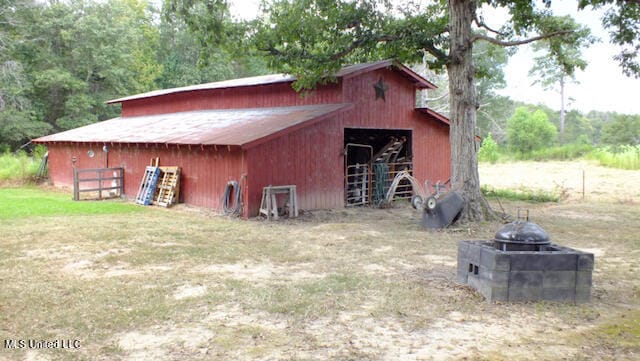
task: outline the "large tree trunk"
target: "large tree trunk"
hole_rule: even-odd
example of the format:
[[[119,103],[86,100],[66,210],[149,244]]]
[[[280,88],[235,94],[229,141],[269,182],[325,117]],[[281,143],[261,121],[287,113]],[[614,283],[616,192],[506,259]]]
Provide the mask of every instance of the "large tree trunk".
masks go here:
[[[472,22],[475,17],[477,2],[473,0],[449,0],[450,57],[448,67],[450,98],[450,116],[451,122],[450,131],[451,153],[451,183],[452,189],[460,191],[466,202],[461,221],[480,221],[485,219],[489,210],[480,190],[477,154],[478,146],[475,133],[476,115],[478,104],[475,86],[475,70],[472,60]]]

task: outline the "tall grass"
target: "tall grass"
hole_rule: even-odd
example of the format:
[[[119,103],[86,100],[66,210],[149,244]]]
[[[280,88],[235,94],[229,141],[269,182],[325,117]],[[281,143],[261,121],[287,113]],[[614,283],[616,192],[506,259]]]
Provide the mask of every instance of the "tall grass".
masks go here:
[[[13,181],[21,181],[26,182],[34,180],[42,158],[28,156],[26,152],[21,151],[14,154],[10,153],[7,153],[0,155],[0,181],[4,181],[8,180]]]
[[[615,168],[633,170],[640,170],[640,145],[633,146],[629,145],[625,145],[615,148],[605,147],[596,149],[590,154],[590,158],[597,160],[602,165]]]
[[[593,145],[585,144],[566,144],[561,146],[551,147],[536,150],[526,154],[519,154],[517,158],[521,160],[534,160],[538,161],[549,160],[572,160],[580,158],[591,153],[594,149]]]

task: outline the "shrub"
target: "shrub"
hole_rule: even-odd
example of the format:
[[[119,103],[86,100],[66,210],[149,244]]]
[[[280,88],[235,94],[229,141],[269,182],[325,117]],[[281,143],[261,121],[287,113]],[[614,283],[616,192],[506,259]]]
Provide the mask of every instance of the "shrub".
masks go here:
[[[531,113],[524,107],[520,107],[516,109],[514,116],[507,121],[507,135],[510,148],[515,152],[525,154],[551,145],[556,139],[557,135],[557,131],[554,125],[548,120],[548,116],[543,111],[539,110]]]
[[[25,151],[19,151],[14,154],[6,153],[0,156],[0,181],[5,181],[7,180],[23,182],[29,182],[34,180],[42,158],[29,157]]]
[[[479,150],[478,155],[478,159],[481,161],[487,161],[493,164],[497,162],[500,156],[499,151],[499,146],[492,137],[490,132],[487,137],[483,139],[482,144]]]

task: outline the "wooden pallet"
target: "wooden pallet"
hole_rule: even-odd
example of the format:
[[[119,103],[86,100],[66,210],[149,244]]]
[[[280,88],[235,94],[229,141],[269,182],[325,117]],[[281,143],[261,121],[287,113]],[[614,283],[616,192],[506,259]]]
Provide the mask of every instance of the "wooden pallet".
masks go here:
[[[146,205],[150,205],[153,199],[160,171],[159,167],[147,166],[140,185],[135,201],[138,204]]]
[[[376,154],[375,154],[373,158],[374,162],[381,163],[391,163],[395,162],[407,139],[403,138],[398,139],[396,138],[392,138],[391,141]]]
[[[179,198],[180,182],[180,168],[176,166],[171,167],[160,167],[161,174],[160,175],[160,181],[158,185],[154,199],[154,203],[164,207],[169,207],[178,202]]]

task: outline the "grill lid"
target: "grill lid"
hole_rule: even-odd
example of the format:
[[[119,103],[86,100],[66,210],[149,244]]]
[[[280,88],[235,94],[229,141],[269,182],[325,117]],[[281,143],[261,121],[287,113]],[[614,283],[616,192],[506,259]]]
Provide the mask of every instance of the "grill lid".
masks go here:
[[[520,220],[507,224],[495,233],[495,241],[505,243],[535,244],[539,245],[550,244],[550,239],[548,233],[538,225],[532,222]]]

